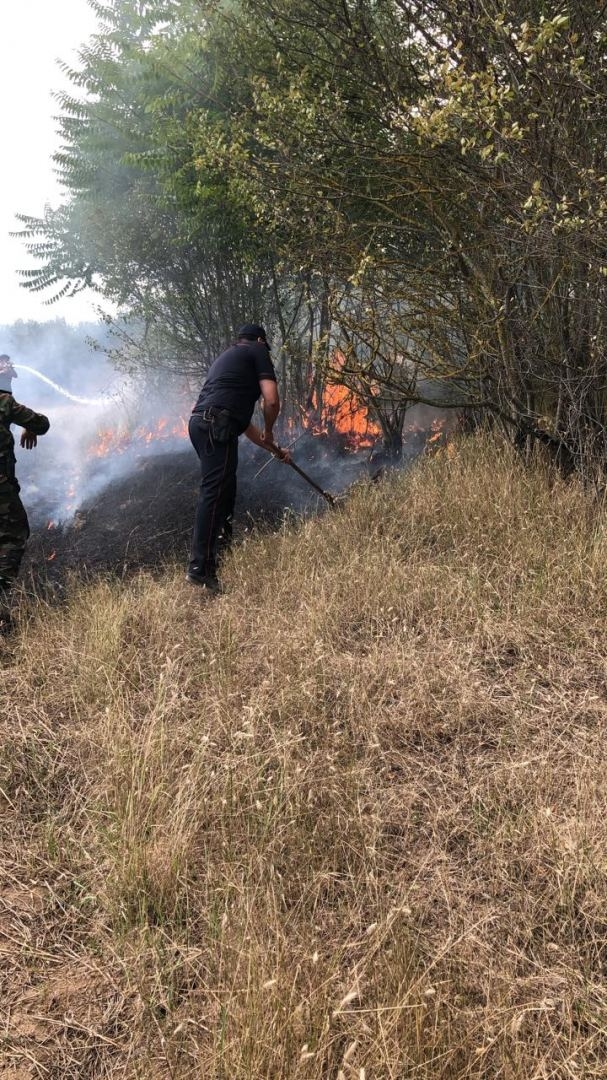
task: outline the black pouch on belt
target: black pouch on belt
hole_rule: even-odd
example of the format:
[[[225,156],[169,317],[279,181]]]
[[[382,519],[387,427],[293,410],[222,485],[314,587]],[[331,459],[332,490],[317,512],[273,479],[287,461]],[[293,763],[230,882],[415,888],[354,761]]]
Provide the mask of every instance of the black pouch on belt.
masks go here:
[[[209,423],[212,438],[217,444],[226,443],[237,434],[237,429],[234,421],[227,410],[221,408],[211,407],[202,413],[203,419]]]

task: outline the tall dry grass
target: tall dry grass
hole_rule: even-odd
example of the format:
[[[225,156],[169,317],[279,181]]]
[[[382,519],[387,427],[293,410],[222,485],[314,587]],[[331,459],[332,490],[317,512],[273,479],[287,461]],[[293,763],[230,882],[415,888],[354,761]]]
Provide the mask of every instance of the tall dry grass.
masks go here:
[[[0,1078],[184,1078],[335,1080],[607,1077],[607,773],[605,769],[607,544],[604,516],[575,484],[550,483],[490,444],[477,441],[430,460],[400,478],[357,490],[337,514],[246,543],[225,566],[226,596],[210,600],[188,591],[177,568],[129,582],[76,586],[62,608],[25,601],[18,632],[2,653],[0,783],[2,863],[0,882]]]

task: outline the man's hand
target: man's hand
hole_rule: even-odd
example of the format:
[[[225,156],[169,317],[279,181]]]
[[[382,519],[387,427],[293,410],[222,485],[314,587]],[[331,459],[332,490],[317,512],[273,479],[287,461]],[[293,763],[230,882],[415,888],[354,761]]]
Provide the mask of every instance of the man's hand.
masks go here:
[[[281,448],[275,443],[273,433],[267,429],[262,433],[260,433],[263,441],[263,445],[279,460],[284,463],[288,463],[292,460],[289,451]]]
[[[291,456],[289,451],[281,448],[273,443],[271,450],[275,457],[283,463],[291,463]]]
[[[30,450],[37,446],[37,436],[32,432],[25,428],[21,435],[20,442],[21,447]]]
[[[252,442],[257,446],[270,452],[281,461],[285,463],[290,463],[291,459],[289,451],[282,449],[275,444],[272,433],[266,430],[262,432],[255,425],[250,424],[243,434]]]

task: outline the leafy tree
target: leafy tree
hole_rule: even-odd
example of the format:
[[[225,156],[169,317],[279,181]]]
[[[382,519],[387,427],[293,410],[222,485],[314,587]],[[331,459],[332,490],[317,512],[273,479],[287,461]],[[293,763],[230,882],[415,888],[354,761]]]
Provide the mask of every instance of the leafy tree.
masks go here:
[[[317,388],[339,354],[339,377],[363,393],[393,442],[407,401],[423,399],[488,409],[520,445],[543,440],[566,466],[604,469],[607,368],[605,335],[607,170],[605,161],[606,41],[605,9],[591,0],[563,4],[552,0],[423,0],[167,0],[135,5],[118,0],[95,6],[103,25],[70,77],[85,94],[61,101],[65,147],[57,162],[68,194],[64,206],[24,225],[32,250],[43,264],[29,276],[32,287],[74,289],[93,282],[134,316],[145,331],[129,348],[186,368],[215,352],[239,318],[256,311],[277,331],[284,382],[300,400]]]
[[[204,26],[197,3],[159,2],[135,5],[124,0],[108,4],[92,4],[103,23],[89,45],[79,51],[80,67],[67,71],[76,92],[60,96],[63,148],[54,158],[68,197],[57,210],[47,209],[42,219],[22,218],[24,240],[41,265],[27,273],[27,283],[33,290],[54,289],[56,297],[92,286],[115,302],[128,319],[128,329],[119,319],[117,335],[123,353],[130,361],[197,371],[224,345],[238,323],[265,309],[271,289],[271,258],[257,241],[253,216],[233,197],[221,176],[193,165],[191,117],[209,100],[214,73],[205,53]]]
[[[415,342],[414,361],[437,385],[448,386],[447,400],[486,404],[519,439],[540,437],[570,462],[605,461],[605,178],[605,25],[603,8],[587,0],[574,6],[521,0],[513,4],[472,0],[444,4],[398,0],[358,0],[330,5],[321,0],[246,0],[239,13],[226,12],[223,43],[247,70],[242,102],[235,96],[231,142],[205,146],[240,176],[258,213],[285,252],[328,280],[339,298],[347,283],[380,300],[394,333],[395,316],[400,318],[402,342]],[[331,329],[336,340],[343,336],[343,306],[334,303]],[[405,372],[411,367],[401,349]]]

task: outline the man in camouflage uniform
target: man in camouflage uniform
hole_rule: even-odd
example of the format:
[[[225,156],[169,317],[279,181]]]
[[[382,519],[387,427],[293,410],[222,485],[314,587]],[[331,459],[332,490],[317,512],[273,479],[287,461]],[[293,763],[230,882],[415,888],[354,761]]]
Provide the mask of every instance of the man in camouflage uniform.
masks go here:
[[[14,439],[10,429],[11,424],[16,424],[24,428],[21,438],[21,446],[32,450],[37,444],[37,436],[45,434],[50,427],[48,418],[16,402],[11,392],[12,379],[17,376],[9,357],[5,354],[0,356],[0,605],[17,577],[29,534],[29,526],[27,516],[19,495],[19,486],[15,473]]]

